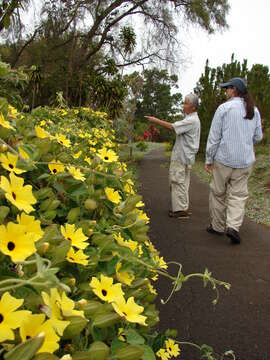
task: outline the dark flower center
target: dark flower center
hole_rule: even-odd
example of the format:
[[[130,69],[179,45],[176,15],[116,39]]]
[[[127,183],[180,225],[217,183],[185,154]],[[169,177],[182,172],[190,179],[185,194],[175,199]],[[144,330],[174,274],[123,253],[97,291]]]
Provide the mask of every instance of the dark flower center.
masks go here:
[[[12,196],[15,201],[16,199],[16,195],[13,191],[12,193]]]
[[[26,341],[27,340],[31,339],[31,336],[27,335],[26,337]]]
[[[72,239],[70,237],[66,238],[70,241],[72,241]]]
[[[107,156],[104,157],[105,160],[109,160],[109,157]]]
[[[103,289],[102,290],[102,295],[105,296],[107,295],[107,291]]]
[[[9,164],[9,168],[13,169],[15,167],[11,164]]]
[[[0,325],[3,321],[4,319],[4,317],[0,312]]]
[[[8,242],[7,247],[9,251],[13,251],[15,247],[15,244],[12,242]]]
[[[56,173],[58,171],[55,169],[53,169],[53,173]]]
[[[69,256],[70,260],[73,260],[74,262],[74,258],[70,256],[70,258]]]

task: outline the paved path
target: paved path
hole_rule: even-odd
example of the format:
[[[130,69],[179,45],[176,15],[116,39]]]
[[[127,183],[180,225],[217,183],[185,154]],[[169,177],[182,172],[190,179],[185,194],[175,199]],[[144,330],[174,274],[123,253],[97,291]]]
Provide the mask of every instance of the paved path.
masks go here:
[[[228,349],[234,349],[238,360],[270,360],[270,229],[246,219],[240,232],[243,240],[241,245],[232,246],[226,236],[218,237],[207,233],[205,229],[208,224],[208,186],[200,182],[198,178],[193,175],[191,181],[191,206],[193,213],[190,219],[172,219],[167,216],[170,203],[168,187],[168,162],[162,149],[156,150],[145,156],[140,165],[139,172],[141,187],[140,192],[143,196],[147,212],[151,219],[151,226],[150,237],[152,241],[167,261],[174,260],[183,264],[183,274],[204,272],[206,266],[217,279],[229,282],[232,286],[230,291],[221,290],[219,303],[214,307],[211,302],[215,293],[209,288],[204,289],[200,280],[193,280],[185,284],[180,292],[176,293],[169,303],[165,306],[159,305],[161,324],[161,329],[172,328],[178,329],[178,338],[184,341],[194,341],[195,343],[212,345],[219,354]],[[181,359],[186,360],[200,359],[197,351],[185,346],[182,350]],[[160,298],[166,298],[170,291],[170,284],[163,279],[159,280],[158,287]]]

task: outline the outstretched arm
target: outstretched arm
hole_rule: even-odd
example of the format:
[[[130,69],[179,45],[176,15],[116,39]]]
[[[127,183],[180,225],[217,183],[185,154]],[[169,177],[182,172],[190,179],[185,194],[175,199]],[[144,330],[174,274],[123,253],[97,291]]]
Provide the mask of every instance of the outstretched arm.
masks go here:
[[[173,126],[172,124],[168,122],[157,118],[152,116],[143,116],[151,122],[155,123],[163,127],[168,129],[173,130]]]

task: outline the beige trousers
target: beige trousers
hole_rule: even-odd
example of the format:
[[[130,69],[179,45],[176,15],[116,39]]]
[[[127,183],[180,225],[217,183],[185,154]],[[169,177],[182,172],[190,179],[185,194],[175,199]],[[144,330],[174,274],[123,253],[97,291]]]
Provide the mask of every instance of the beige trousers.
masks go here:
[[[248,179],[252,170],[252,166],[242,169],[232,168],[225,166],[219,162],[215,161],[213,165],[213,177],[210,186],[209,206],[210,216],[210,220],[213,228],[217,231],[223,232],[227,228],[229,227],[239,231],[243,221],[245,212],[245,205],[248,198]]]
[[[169,177],[171,196],[172,212],[179,211],[186,211],[189,206],[189,192],[191,165],[183,165],[180,161],[174,160],[170,162]]]

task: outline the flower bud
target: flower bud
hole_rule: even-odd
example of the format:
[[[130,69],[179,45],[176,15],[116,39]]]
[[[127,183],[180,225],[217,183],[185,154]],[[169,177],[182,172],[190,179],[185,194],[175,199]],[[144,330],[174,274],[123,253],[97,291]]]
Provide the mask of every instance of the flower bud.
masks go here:
[[[77,221],[80,214],[80,208],[78,207],[74,208],[72,208],[69,212],[67,216],[67,219],[69,223],[73,224]]]
[[[91,345],[88,352],[89,354],[89,358],[92,360],[105,360],[109,354],[109,348],[104,342],[98,341],[96,341],[91,344]]]
[[[47,242],[42,243],[39,247],[38,245],[37,250],[39,254],[39,255],[43,255],[48,251],[50,244]]]
[[[84,206],[86,210],[90,210],[91,211],[96,209],[98,205],[97,206],[97,202],[93,199],[89,198],[85,200],[84,205]]]
[[[87,304],[87,300],[85,299],[80,299],[77,303],[79,306],[79,308],[84,310]]]
[[[67,339],[71,339],[75,336],[79,334],[86,326],[88,322],[88,320],[82,317],[78,316],[72,316],[65,319],[71,322],[70,323],[65,330],[62,337],[64,340]]]
[[[5,144],[1,144],[0,147],[0,152],[6,152],[8,148],[9,147]]]

